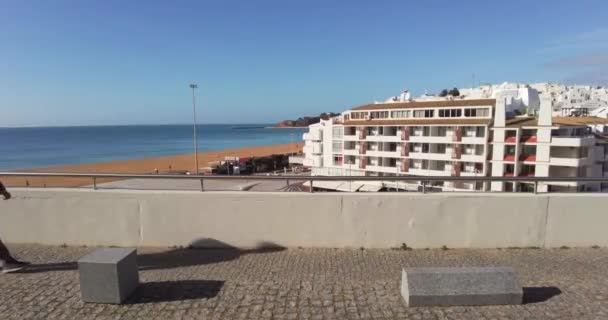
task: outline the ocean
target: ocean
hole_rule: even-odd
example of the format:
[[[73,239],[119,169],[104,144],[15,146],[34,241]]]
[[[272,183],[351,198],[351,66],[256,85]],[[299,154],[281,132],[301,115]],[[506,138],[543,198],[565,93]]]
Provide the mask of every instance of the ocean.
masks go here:
[[[0,128],[0,171],[30,168],[38,168],[118,160],[137,159],[193,153],[193,125],[127,125],[122,126],[44,127],[12,128]],[[197,125],[199,152],[230,149],[235,148],[289,143],[302,141],[302,135],[307,129],[268,129],[265,125],[232,124],[228,125]]]

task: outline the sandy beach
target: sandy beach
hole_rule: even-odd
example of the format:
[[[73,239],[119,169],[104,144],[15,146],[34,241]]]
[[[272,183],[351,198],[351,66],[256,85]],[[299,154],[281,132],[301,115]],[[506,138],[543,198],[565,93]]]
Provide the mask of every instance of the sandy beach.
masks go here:
[[[90,173],[153,173],[156,168],[162,173],[171,170],[181,170],[194,172],[195,168],[193,154],[141,159],[105,162],[56,167],[29,169],[15,170],[13,171],[32,172],[67,172]],[[241,148],[218,151],[203,152],[199,154],[199,167],[206,167],[209,162],[223,160],[226,156],[249,157],[254,157],[267,156],[275,154],[285,154],[302,152],[303,142],[299,143]],[[26,186],[26,180],[30,186],[41,187],[45,186],[50,187],[75,187],[93,184],[91,179],[83,178],[39,177],[0,177],[0,179],[9,187]],[[112,179],[99,179],[98,183],[112,181]]]

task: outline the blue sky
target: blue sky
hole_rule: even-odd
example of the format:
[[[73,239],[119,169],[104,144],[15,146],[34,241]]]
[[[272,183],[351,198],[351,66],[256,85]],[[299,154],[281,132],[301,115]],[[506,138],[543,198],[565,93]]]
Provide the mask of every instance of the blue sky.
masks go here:
[[[474,73],[478,82],[535,81],[555,81],[573,83],[608,84],[608,1],[356,1],[47,1],[0,1],[0,126],[188,123],[191,119],[189,82],[198,81],[199,121],[205,123],[265,123],[328,111],[341,111],[349,107],[385,98],[407,88],[417,94],[439,91],[443,88],[472,86]]]

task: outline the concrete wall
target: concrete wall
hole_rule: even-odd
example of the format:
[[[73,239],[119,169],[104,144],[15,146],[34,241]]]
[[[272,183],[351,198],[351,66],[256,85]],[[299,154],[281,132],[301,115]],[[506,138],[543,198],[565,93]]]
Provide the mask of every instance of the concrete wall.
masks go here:
[[[608,207],[608,196],[600,194],[559,194],[543,195],[521,194],[448,194],[282,193],[226,192],[72,190],[51,189],[37,190],[13,189],[14,199],[0,202],[0,235],[4,241],[11,243],[30,243],[82,245],[155,246],[188,245],[192,243],[203,246],[218,246],[223,244],[247,248],[269,243],[289,247],[396,247],[404,243],[413,248],[440,247],[444,245],[451,248],[542,247],[608,245],[608,215],[600,209]]]

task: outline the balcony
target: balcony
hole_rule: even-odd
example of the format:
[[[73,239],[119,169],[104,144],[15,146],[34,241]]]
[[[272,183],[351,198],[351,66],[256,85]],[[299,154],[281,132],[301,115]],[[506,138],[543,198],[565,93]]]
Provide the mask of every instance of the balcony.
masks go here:
[[[412,175],[427,176],[451,176],[452,171],[444,170],[433,170],[427,169],[413,168],[409,168],[409,172],[408,173]]]
[[[522,136],[520,140],[520,142],[525,143],[537,143],[537,137],[535,136]]]
[[[590,146],[594,145],[595,141],[595,137],[552,137],[551,140],[551,146],[560,146],[573,147]]]
[[[450,136],[410,136],[408,141],[412,142],[427,143],[445,143],[445,144],[453,142],[453,138]]]
[[[536,160],[536,155],[528,154],[529,155],[524,154],[519,157],[520,162],[521,161],[528,162],[535,162]]]
[[[450,160],[452,159],[451,155],[453,154],[449,153],[432,153],[414,152],[410,152],[409,154],[409,158],[415,159],[436,160]]]
[[[366,140],[368,141],[387,142],[400,142],[401,140],[399,136],[393,135],[395,136],[389,135],[367,135]]]
[[[592,162],[590,158],[567,158],[551,157],[550,160],[550,165],[553,166],[575,167],[579,167],[588,165],[592,164],[593,160]]]
[[[460,141],[464,144],[485,144],[486,140],[485,141],[485,137],[463,137]]]
[[[395,166],[372,165],[367,165],[365,169],[368,171],[378,172],[387,173],[397,173],[399,172],[399,168],[395,165]]]
[[[387,151],[371,150],[367,150],[366,153],[366,155],[378,157],[386,157],[395,158],[399,157],[399,152],[398,154],[397,150],[391,151]]]
[[[515,161],[515,155],[513,154],[506,154],[503,159],[505,161]]]
[[[520,177],[535,177],[535,173],[533,172],[529,172],[527,173],[521,173],[517,176]]]
[[[486,160],[483,155],[484,154],[479,155],[475,154],[462,154],[460,158],[460,160],[468,162],[482,162],[486,161]]]
[[[343,149],[342,154],[347,155],[358,155],[359,153],[360,152],[356,149]]]

